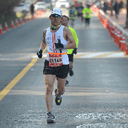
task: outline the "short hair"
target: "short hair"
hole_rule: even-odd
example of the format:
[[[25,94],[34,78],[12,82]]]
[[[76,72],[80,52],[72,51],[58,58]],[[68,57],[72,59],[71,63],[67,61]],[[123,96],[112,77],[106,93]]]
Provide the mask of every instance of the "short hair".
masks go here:
[[[68,22],[69,21],[69,17],[65,15],[63,15],[61,16],[67,18]]]

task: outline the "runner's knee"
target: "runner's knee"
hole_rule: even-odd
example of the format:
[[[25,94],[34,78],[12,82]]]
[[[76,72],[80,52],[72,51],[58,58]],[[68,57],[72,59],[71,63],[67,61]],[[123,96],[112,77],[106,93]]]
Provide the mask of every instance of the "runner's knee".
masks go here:
[[[65,89],[60,89],[59,92],[60,95],[63,95],[65,91]]]
[[[46,84],[46,94],[52,94],[53,89],[53,85],[49,84]]]

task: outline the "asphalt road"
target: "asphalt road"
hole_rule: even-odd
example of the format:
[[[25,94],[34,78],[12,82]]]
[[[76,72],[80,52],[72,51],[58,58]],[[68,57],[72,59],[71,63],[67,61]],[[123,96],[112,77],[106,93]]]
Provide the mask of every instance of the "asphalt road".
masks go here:
[[[74,62],[74,67],[73,69],[75,73],[73,77],[68,76],[69,86],[64,89],[66,89],[61,106],[56,106],[54,101],[53,104],[53,112],[56,118],[56,123],[52,124],[47,124],[46,121],[47,115],[47,111],[44,98],[45,92],[45,88],[44,79],[42,73],[44,60],[46,55],[44,53],[44,58],[40,59],[37,59],[36,54],[38,50],[40,43],[42,39],[42,33],[43,29],[49,27],[50,22],[47,16],[39,19],[36,19],[25,24],[0,36],[0,128],[128,128],[128,60],[120,50],[115,44],[107,31],[100,22],[96,16],[92,14],[90,29],[86,28],[85,27],[84,23],[80,23],[79,19],[76,19],[74,27],[77,33],[79,40],[79,44],[78,53],[75,57]],[[56,81],[53,87],[56,88]]]

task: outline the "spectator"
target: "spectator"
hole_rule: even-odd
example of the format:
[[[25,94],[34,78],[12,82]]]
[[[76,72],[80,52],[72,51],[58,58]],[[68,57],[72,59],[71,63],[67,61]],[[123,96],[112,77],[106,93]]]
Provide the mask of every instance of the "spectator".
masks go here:
[[[105,15],[108,8],[108,2],[106,1],[105,0],[103,5],[104,5],[103,11],[104,10]]]
[[[121,10],[124,6],[124,2],[121,0],[119,3],[119,10]]]
[[[118,19],[119,11],[119,4],[117,0],[116,1],[116,3],[114,5],[115,17],[117,19]]]
[[[35,5],[31,4],[30,9],[32,18],[33,20],[34,14],[34,6]]]

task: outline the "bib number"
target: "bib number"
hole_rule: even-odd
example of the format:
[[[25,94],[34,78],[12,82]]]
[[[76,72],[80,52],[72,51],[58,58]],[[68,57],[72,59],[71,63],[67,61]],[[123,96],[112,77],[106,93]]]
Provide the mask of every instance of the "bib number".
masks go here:
[[[49,54],[49,67],[58,67],[62,65],[63,65],[62,59],[62,55],[60,54]]]

